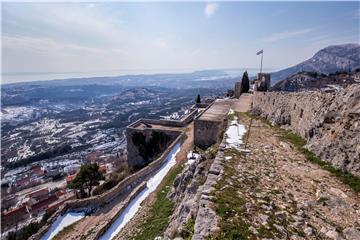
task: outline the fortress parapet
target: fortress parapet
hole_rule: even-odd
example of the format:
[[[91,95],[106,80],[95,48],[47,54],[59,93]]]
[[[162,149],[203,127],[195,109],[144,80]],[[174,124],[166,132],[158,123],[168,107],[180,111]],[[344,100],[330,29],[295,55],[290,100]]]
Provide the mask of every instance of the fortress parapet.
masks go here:
[[[271,77],[270,73],[258,73],[258,75],[257,79],[254,80],[254,91],[258,91],[265,92],[269,90],[271,86]]]
[[[171,143],[183,132],[185,127],[192,121],[198,112],[198,108],[193,107],[188,114],[179,120],[167,120],[145,119],[140,119],[132,123],[126,128],[127,152],[127,157],[128,167],[131,169],[140,169],[146,166],[150,163],[166,150]]]

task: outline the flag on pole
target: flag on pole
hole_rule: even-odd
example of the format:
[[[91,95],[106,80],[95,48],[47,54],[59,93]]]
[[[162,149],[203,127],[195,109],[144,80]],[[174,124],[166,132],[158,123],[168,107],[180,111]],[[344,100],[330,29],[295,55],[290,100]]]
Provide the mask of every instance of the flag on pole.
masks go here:
[[[257,55],[263,54],[263,50],[259,50],[261,51],[257,52]]]

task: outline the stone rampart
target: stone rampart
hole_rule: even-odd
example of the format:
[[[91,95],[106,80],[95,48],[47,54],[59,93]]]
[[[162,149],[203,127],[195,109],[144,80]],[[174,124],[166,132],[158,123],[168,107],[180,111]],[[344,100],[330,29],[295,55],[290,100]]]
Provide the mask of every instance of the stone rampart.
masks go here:
[[[68,201],[55,212],[47,222],[45,226],[40,229],[37,234],[34,235],[29,239],[34,240],[42,239],[40,238],[49,230],[51,226],[58,217],[68,211],[72,211],[81,209],[85,209],[97,208],[109,203],[114,200],[118,197],[123,194],[128,194],[146,180],[160,168],[175,145],[183,142],[186,137],[186,133],[181,133],[168,147],[157,159],[152,162],[147,166],[140,170],[127,177],[120,182],[113,188],[103,194],[83,199],[79,199]],[[133,198],[129,197],[124,200],[124,205],[128,205],[126,204]],[[110,218],[109,221],[113,221]],[[117,215],[121,213],[118,212]]]
[[[151,124],[160,125],[170,127],[184,127],[187,125],[194,119],[198,112],[198,110],[197,108],[193,108],[189,113],[179,120],[171,120],[159,119],[161,120],[155,119],[139,119],[136,121],[130,124],[127,128],[133,128],[140,124],[140,123]]]
[[[360,176],[360,85],[354,84],[342,90],[335,92],[306,91],[293,93],[277,92],[255,92],[253,99],[253,107],[252,112],[260,115],[275,124],[286,126],[307,140],[307,148],[319,156],[322,160],[327,161],[337,168],[354,174]]]
[[[147,127],[141,127],[137,128],[126,128],[127,154],[127,160],[129,169],[140,169],[146,166],[150,163],[156,158],[158,154],[162,153],[176,137],[180,135],[181,131],[173,131],[175,130]]]

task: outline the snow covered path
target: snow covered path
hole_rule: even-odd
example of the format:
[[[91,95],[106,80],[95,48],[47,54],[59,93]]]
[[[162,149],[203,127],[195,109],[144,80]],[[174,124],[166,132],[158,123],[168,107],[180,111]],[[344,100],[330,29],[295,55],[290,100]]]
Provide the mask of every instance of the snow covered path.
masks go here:
[[[114,238],[121,230],[125,226],[127,222],[129,222],[139,209],[141,204],[146,198],[151,193],[156,190],[156,189],[168,172],[176,163],[176,154],[180,151],[181,143],[177,143],[173,148],[168,155],[164,163],[155,175],[150,178],[147,182],[146,188],[142,191],[133,199],[125,210],[119,216],[106,232],[100,237],[100,240],[109,240]]]
[[[231,121],[230,125],[226,131],[225,134],[226,138],[226,142],[227,148],[234,148],[238,150],[240,150],[240,148],[243,143],[242,139],[244,135],[246,132],[245,126],[238,123],[238,119],[235,115],[234,118],[235,119]]]
[[[59,216],[51,226],[49,230],[47,232],[41,239],[42,240],[49,240],[51,239],[62,230],[66,227],[83,218],[84,216],[85,218],[85,213],[83,212],[69,212],[62,216]]]

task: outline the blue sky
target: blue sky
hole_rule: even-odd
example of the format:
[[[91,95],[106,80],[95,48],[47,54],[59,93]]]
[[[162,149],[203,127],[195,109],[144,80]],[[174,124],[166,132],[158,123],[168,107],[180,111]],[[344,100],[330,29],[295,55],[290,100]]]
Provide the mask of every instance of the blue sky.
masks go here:
[[[360,15],[359,2],[220,2],[140,3],[110,2],[106,3],[2,3],[2,62],[3,72],[86,72],[117,69],[132,70],[152,69],[161,71],[182,69],[257,68],[260,60],[256,53],[259,49],[264,49],[264,67],[280,69],[296,64],[310,57],[318,50],[331,44],[352,43],[359,43],[359,25]]]

